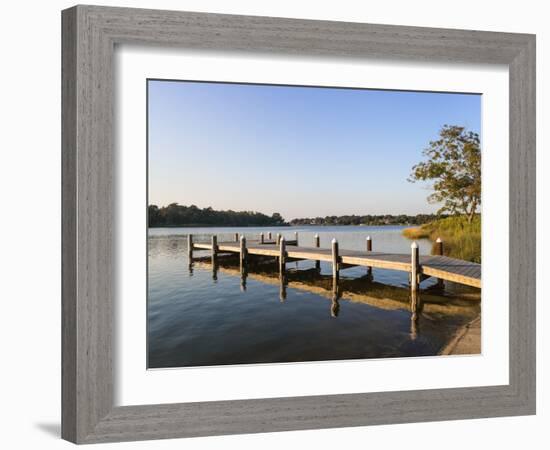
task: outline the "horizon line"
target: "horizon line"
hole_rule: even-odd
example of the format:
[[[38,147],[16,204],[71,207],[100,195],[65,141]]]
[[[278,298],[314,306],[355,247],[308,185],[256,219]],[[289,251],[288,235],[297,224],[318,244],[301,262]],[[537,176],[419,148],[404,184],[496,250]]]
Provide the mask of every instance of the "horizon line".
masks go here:
[[[154,206],[161,208],[165,208],[173,204],[180,206],[190,208],[188,207],[194,206],[199,209],[205,209],[210,208],[215,211],[225,212],[230,211],[240,213],[250,212],[263,214],[269,217],[274,214],[277,213],[281,215],[285,221],[290,221],[300,219],[310,219],[332,217],[355,216],[365,216],[369,215],[374,216],[401,216],[399,215],[408,216],[431,215],[441,215],[436,212],[420,213],[354,213],[338,214],[310,215],[295,217],[288,219],[284,218],[280,212],[275,211],[268,213],[253,209],[237,210],[229,208],[227,209],[216,209],[211,206],[202,207],[195,204],[185,205],[176,202],[172,202],[162,206],[160,206],[154,203],[148,203],[147,207]]]

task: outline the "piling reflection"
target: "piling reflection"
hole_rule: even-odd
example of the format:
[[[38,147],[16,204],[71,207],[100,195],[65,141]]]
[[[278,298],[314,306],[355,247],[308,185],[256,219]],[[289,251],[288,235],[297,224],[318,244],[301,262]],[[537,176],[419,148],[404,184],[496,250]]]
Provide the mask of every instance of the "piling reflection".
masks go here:
[[[218,280],[218,274],[219,266],[219,262],[217,257],[215,253],[211,256],[212,276],[213,280],[216,281]]]
[[[287,297],[287,288],[288,280],[285,274],[280,272],[279,277],[279,297],[281,302],[285,301]]]
[[[410,314],[410,338],[415,341],[420,333],[420,326],[422,315],[451,315],[467,313],[471,308],[472,300],[479,300],[479,297],[456,296],[448,293],[443,296],[438,283],[424,289],[412,290],[405,286],[401,287],[383,284],[375,281],[372,268],[368,269],[363,276],[354,278],[335,277],[331,274],[322,274],[318,265],[308,269],[301,269],[293,264],[288,269],[289,263],[282,264],[279,260],[275,261],[271,258],[256,258],[254,263],[248,263],[234,255],[221,256],[195,257],[190,267],[191,274],[193,265],[208,267],[212,270],[213,279],[217,280],[219,273],[240,277],[240,289],[246,291],[248,277],[265,284],[278,285],[280,302],[285,302],[288,297],[288,288],[317,294],[330,300],[330,316],[336,319],[341,311],[341,300],[364,304],[387,310],[408,310]]]
[[[339,301],[341,296],[341,293],[339,287],[339,283],[333,278],[332,294],[331,303],[330,314],[331,312],[331,317],[337,317],[339,313],[340,307]]]
[[[243,292],[247,290],[247,283],[248,271],[246,267],[246,265],[245,265],[241,267],[240,272],[240,288]]]

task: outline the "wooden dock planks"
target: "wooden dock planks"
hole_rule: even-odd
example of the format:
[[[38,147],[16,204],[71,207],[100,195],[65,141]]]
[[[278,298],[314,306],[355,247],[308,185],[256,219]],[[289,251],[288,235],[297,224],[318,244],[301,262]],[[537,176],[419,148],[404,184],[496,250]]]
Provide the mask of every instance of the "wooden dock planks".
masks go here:
[[[420,256],[420,275],[427,277],[435,277],[449,281],[474,287],[481,288],[481,265],[476,263],[456,259],[445,256],[432,255],[428,256]],[[369,251],[363,251],[339,249],[339,259],[343,266],[361,266],[411,272],[411,256],[407,254],[399,254]],[[296,241],[286,241],[286,257],[292,259],[332,262],[332,249],[296,246]],[[255,255],[280,257],[280,247],[273,241],[248,241],[246,246],[248,255]],[[240,242],[221,242],[217,244],[217,252],[240,253]],[[192,242],[193,249],[212,250],[212,243],[198,243]]]

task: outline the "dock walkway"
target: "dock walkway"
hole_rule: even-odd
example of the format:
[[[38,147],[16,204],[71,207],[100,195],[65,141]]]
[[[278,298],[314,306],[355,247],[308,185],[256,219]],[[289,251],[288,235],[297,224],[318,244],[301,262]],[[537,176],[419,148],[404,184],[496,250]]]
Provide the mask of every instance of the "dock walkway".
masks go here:
[[[432,277],[474,287],[481,288],[481,265],[476,263],[456,259],[441,255],[419,256],[418,247],[413,242],[411,254],[399,254],[382,252],[339,249],[336,240],[333,240],[331,248],[326,248],[299,246],[297,236],[295,240],[288,241],[278,236],[276,241],[264,240],[263,236],[257,241],[248,241],[241,237],[238,242],[218,242],[214,235],[211,243],[194,243],[191,236],[188,240],[190,258],[194,250],[211,250],[214,258],[218,253],[234,253],[239,254],[243,265],[250,255],[268,256],[278,258],[281,270],[284,271],[286,262],[294,260],[302,260],[323,261],[333,263],[333,276],[338,277],[339,271],[348,267],[360,266],[409,272],[411,280],[416,281],[411,283],[411,289],[416,290],[420,282],[427,278]],[[372,248],[371,242],[367,242],[367,249]],[[316,235],[316,245],[320,241]]]

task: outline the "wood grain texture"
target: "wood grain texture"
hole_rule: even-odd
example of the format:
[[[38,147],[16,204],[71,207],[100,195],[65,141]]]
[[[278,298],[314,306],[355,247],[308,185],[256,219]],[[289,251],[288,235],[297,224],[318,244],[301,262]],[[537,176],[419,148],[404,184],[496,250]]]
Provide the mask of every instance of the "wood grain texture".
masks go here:
[[[76,270],[77,266],[76,249],[76,212],[77,208],[76,177],[76,99],[76,83],[77,79],[76,70],[77,55],[76,48],[76,10],[72,9],[63,14],[62,21],[62,33],[64,37],[62,45],[62,156],[62,308],[62,435],[67,439],[73,441],[77,440],[76,431],[76,415],[77,411],[76,388],[77,334],[76,326],[77,294],[76,285],[77,281]]]
[[[528,414],[535,412],[535,39],[533,35],[380,25],[85,6],[78,6],[63,12],[62,79],[63,84],[62,145],[63,198],[62,295],[63,395],[62,436],[70,441],[84,443],[245,433]],[[379,58],[427,61],[506,64],[510,70],[510,237],[510,301],[510,384],[503,386],[214,402],[113,407],[113,329],[115,264],[113,250],[113,220],[116,203],[112,166],[116,158],[113,134],[113,56],[115,43],[161,45],[203,50],[216,50],[340,58]]]

